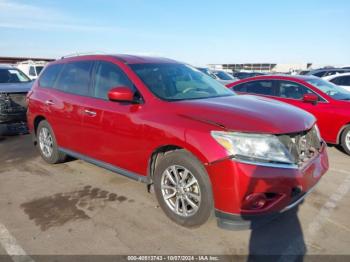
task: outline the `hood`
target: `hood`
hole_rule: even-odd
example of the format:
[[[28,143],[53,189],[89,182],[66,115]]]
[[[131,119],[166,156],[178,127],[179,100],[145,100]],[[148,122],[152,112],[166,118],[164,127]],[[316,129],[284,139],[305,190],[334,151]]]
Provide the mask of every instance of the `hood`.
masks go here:
[[[192,100],[177,102],[182,105],[178,109],[181,116],[189,118],[231,131],[255,133],[282,134],[293,133],[303,131],[311,128],[314,124],[316,120],[313,116],[305,111],[293,106],[267,98],[249,95],[237,95],[227,97],[204,99]]]
[[[25,93],[29,92],[33,84],[33,82],[27,82],[25,83],[0,83],[0,93]]]

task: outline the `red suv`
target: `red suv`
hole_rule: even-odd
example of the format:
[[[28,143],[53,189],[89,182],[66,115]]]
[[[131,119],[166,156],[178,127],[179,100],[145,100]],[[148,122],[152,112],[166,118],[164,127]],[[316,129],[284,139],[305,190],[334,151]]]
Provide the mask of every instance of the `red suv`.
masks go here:
[[[303,109],[311,113],[317,118],[317,122],[320,129],[321,135],[327,143],[341,145],[345,152],[350,155],[350,92],[341,87],[335,85],[320,78],[312,76],[293,76],[272,76],[262,76],[245,79],[226,86],[241,94],[253,94],[275,99],[280,101],[285,102]]]
[[[286,104],[252,96],[238,96],[215,80],[192,67],[169,59],[142,57],[126,55],[94,55],[72,57],[55,61],[46,67],[28,96],[28,124],[41,155],[46,161],[53,164],[64,161],[68,155],[84,160],[155,187],[155,193],[161,207],[168,217],[180,225],[191,227],[203,224],[214,210],[221,226],[247,226],[297,205],[316,184],[329,167],[325,143],[321,140],[313,115]]]

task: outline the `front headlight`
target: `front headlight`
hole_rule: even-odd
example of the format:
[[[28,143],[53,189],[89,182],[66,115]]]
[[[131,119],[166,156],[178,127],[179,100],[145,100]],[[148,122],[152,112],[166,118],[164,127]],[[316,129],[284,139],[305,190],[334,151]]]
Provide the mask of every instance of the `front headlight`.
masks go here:
[[[226,149],[228,153],[237,159],[254,162],[271,163],[290,164],[294,164],[295,160],[293,156],[289,153],[287,149],[279,140],[275,135],[263,134],[237,133],[239,132],[212,131],[211,134],[214,139],[222,146]]]

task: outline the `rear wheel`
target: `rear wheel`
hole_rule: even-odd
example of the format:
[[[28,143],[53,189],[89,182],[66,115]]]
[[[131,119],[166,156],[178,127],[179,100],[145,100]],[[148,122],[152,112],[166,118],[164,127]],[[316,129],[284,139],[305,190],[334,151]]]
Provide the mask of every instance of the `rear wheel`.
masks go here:
[[[38,148],[41,155],[44,160],[49,163],[52,164],[60,163],[65,161],[67,156],[63,153],[58,150],[58,148],[55,136],[51,127],[47,121],[44,120],[39,123],[37,130],[37,138]]]
[[[350,155],[350,126],[346,128],[345,128],[342,134],[341,139],[341,145],[345,152]]]
[[[184,150],[177,150],[166,154],[160,161],[156,167],[154,177],[154,188],[160,206],[168,217],[178,224],[187,227],[193,227],[202,225],[207,221],[213,210],[213,205],[211,184],[205,169],[199,161],[190,154]]]

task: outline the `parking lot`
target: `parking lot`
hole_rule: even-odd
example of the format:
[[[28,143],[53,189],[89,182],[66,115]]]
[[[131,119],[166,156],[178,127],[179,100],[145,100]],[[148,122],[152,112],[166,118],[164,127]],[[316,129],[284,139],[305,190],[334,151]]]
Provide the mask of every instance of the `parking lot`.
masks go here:
[[[229,231],[218,228],[214,216],[205,225],[196,229],[186,229],[171,222],[157,206],[155,196],[147,192],[145,185],[128,179],[80,160],[72,160],[67,163],[51,166],[45,163],[32,145],[30,135],[1,138],[0,144],[0,226],[1,232],[0,255],[5,255],[10,248],[14,254],[19,250],[29,255],[55,255],[142,254],[232,254],[236,255],[259,254],[349,254],[350,238],[350,182],[349,157],[334,147],[328,148],[331,168],[311,194],[298,209],[287,212],[274,221],[256,230]]]

